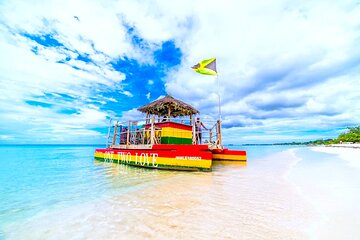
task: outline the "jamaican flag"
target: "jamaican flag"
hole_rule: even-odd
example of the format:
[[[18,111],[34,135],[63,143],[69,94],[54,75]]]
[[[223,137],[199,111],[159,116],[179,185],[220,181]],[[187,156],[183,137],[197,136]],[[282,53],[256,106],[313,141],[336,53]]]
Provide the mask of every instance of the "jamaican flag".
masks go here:
[[[193,66],[192,69],[197,72],[201,74],[210,75],[217,75],[216,64],[216,58],[212,58],[210,59],[201,61],[201,62]]]

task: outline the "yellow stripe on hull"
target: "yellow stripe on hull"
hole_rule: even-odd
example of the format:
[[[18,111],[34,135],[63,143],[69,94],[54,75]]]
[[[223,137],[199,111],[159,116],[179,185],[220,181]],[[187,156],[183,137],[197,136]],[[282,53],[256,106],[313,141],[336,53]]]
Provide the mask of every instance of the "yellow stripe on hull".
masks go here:
[[[200,160],[202,159],[197,160],[179,159],[173,158],[159,157],[153,158],[152,156],[144,157],[129,155],[126,159],[122,159],[122,156],[119,154],[104,153],[100,152],[95,152],[95,158],[100,158],[115,162],[132,164],[144,166],[151,166],[156,167],[157,164],[162,165],[176,166],[185,167],[194,167],[210,169],[212,164],[212,160]]]
[[[175,128],[169,127],[163,127],[161,130],[161,136],[164,137],[168,137],[185,138],[192,138],[192,131]]]
[[[219,160],[236,161],[245,161],[247,160],[246,155],[235,155],[219,154],[213,154],[213,160]]]

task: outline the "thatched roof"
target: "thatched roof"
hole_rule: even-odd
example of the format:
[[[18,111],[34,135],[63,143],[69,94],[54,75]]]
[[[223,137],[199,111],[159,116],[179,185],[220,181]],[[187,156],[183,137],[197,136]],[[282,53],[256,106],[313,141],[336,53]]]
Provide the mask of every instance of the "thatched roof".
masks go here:
[[[200,113],[199,112],[199,111],[190,105],[176,99],[169,95],[166,95],[165,97],[152,102],[142,107],[138,108],[139,111],[145,113],[157,115],[162,116],[167,116],[169,113],[169,108],[170,110],[170,116],[176,117],[179,116],[187,116]]]

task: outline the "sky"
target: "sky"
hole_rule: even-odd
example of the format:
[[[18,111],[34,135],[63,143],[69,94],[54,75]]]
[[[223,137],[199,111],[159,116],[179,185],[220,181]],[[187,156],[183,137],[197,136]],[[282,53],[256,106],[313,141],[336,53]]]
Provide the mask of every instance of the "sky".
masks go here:
[[[333,138],[350,126],[360,125],[360,1],[290,0],[246,1],[242,0],[206,1],[191,0],[153,1],[48,0],[6,1],[0,0],[0,144],[22,143],[85,144],[104,143],[110,118],[123,120],[143,118],[137,108],[168,94],[196,107],[205,119],[218,117],[218,92],[221,97],[224,142],[233,144],[286,142]],[[200,60],[217,57],[218,78],[198,74],[190,68]]]

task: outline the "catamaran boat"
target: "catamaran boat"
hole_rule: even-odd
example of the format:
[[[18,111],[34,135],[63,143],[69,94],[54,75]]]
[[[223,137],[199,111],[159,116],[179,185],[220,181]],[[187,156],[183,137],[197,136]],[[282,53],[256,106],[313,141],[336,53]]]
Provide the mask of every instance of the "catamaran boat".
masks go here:
[[[157,100],[137,109],[147,115],[144,121],[129,121],[122,123],[117,121],[110,124],[108,132],[108,140],[106,148],[95,149],[95,160],[101,161],[110,162],[148,168],[174,170],[201,171],[211,171],[213,161],[246,161],[246,151],[240,150],[230,150],[222,146],[221,121],[206,122],[203,126],[208,125],[206,129],[200,126],[198,116],[200,112],[190,105],[168,95],[163,98]]]

